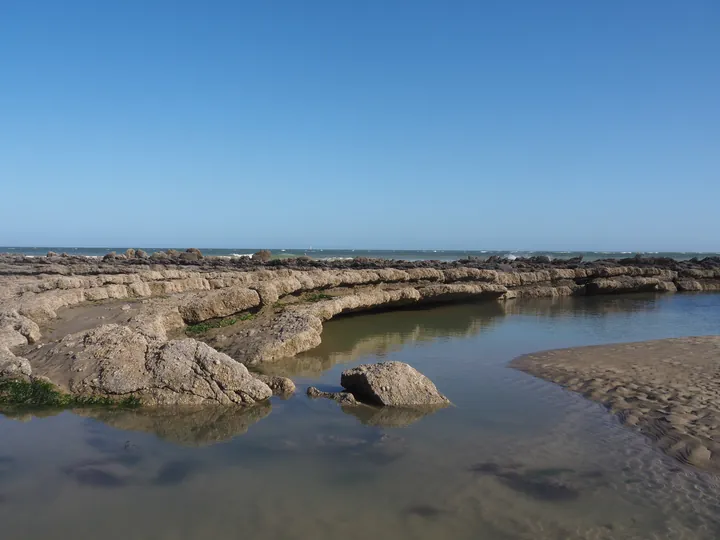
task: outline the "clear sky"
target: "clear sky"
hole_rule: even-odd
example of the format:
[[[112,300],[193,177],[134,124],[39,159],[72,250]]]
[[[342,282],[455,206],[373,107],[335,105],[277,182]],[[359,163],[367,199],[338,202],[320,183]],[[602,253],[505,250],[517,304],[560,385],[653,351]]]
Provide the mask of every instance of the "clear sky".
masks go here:
[[[382,248],[720,250],[720,2],[716,0],[501,1],[351,0],[186,1],[174,0],[1,0],[0,5],[0,245],[269,246]]]

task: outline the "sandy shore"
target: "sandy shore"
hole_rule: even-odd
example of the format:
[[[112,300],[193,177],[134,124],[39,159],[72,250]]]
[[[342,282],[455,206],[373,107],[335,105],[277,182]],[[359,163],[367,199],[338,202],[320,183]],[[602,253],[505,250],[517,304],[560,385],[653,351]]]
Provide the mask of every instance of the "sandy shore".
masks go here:
[[[720,473],[720,336],[706,336],[555,350],[523,356],[511,362],[511,366],[536,376],[559,384],[606,406],[625,424],[634,426],[657,443],[664,452],[680,461]]]

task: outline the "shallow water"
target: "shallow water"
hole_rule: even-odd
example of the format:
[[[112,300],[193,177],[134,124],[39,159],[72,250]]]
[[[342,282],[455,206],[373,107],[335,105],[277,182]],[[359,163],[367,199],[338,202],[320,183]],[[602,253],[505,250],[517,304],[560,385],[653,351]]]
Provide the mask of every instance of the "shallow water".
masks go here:
[[[239,413],[210,409],[179,414],[126,411],[88,411],[43,417],[0,417],[0,518],[3,539],[69,538],[198,539],[354,538],[563,539],[714,539],[720,537],[720,482],[717,477],[682,466],[655,450],[643,437],[617,423],[603,408],[558,387],[505,367],[517,355],[549,348],[715,333],[720,329],[720,295],[633,296],[526,301],[503,305],[487,303],[349,317],[327,323],[321,347],[273,368],[292,372],[300,387],[296,397]],[[303,394],[308,383],[333,390],[347,366],[387,359],[407,361],[431,378],[456,406],[422,417],[404,411],[361,414],[326,400],[311,401]]]

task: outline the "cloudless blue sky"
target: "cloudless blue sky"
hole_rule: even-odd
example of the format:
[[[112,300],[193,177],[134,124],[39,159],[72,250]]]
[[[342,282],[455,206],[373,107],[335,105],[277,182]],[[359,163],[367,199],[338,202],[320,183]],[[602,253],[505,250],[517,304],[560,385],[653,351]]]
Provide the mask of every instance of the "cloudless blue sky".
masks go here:
[[[716,0],[501,1],[419,0],[191,1],[169,0],[1,0],[0,5],[0,245],[269,246],[384,248],[720,250],[720,3]]]

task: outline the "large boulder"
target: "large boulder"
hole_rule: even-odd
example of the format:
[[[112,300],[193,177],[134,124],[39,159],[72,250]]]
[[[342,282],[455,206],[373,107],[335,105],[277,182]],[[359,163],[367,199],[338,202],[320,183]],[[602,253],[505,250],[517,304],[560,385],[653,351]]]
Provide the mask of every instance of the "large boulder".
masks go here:
[[[397,407],[430,406],[446,405],[450,403],[446,397],[439,393],[432,381],[409,365],[401,362],[393,361],[374,364],[365,364],[343,372],[341,376],[341,385],[355,396],[361,402],[373,405]]]
[[[270,398],[273,392],[266,384],[252,376],[243,365],[203,343],[191,339],[173,340],[165,342],[151,338],[130,327],[113,324],[107,324],[94,329],[66,336],[40,360],[53,381],[64,386],[73,394],[118,397],[135,396],[145,405],[184,405],[231,404],[248,405]]]

